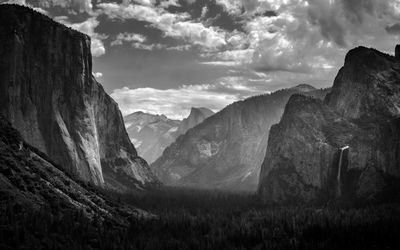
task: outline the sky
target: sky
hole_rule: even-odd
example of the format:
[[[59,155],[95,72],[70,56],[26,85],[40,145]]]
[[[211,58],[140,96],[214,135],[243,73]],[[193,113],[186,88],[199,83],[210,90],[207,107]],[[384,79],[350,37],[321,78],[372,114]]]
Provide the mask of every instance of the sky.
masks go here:
[[[318,88],[332,86],[334,78],[342,65],[347,51],[357,46],[372,47],[393,55],[396,43],[400,43],[400,0],[164,0],[123,0],[117,1],[95,0],[0,0],[0,2],[11,2],[28,5],[62,23],[91,36],[93,60],[93,74],[106,90],[117,102],[124,115],[137,111],[162,114],[175,119],[181,119],[189,114],[191,107],[206,107],[216,111],[237,100],[301,84],[309,84]]]

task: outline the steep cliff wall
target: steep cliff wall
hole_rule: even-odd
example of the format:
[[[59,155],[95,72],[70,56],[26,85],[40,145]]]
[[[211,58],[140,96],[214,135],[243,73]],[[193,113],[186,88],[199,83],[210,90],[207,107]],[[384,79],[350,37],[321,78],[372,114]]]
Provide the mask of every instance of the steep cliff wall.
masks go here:
[[[215,188],[231,190],[256,190],[261,164],[264,158],[268,139],[268,133],[271,125],[279,121],[286,103],[292,94],[301,92],[323,96],[325,91],[316,91],[312,86],[302,85],[294,88],[282,90],[270,94],[253,97],[232,104],[210,117],[181,136],[172,145],[165,149],[163,155],[150,167],[166,185],[189,186],[200,188]]]
[[[349,52],[346,57],[344,66],[340,70],[335,80],[332,90],[326,97],[324,102],[298,95],[291,97],[280,122],[271,128],[267,151],[260,177],[259,192],[264,200],[276,202],[305,202],[338,197],[351,199],[355,198],[374,199],[385,190],[390,189],[390,180],[400,177],[400,62],[393,57],[372,49],[360,47]],[[339,157],[343,148],[347,148],[345,154]],[[335,190],[343,190],[339,195]]]
[[[116,179],[124,175],[136,185],[143,185],[156,181],[146,163],[138,157],[135,149],[128,137],[118,106],[105,92],[102,87],[92,76],[92,62],[89,37],[53,21],[49,18],[28,8],[14,5],[0,5],[0,110],[12,124],[22,135],[25,140],[47,154],[71,173],[87,181],[103,186],[106,180],[107,185],[121,188]],[[107,168],[108,177],[103,175],[104,168]]]

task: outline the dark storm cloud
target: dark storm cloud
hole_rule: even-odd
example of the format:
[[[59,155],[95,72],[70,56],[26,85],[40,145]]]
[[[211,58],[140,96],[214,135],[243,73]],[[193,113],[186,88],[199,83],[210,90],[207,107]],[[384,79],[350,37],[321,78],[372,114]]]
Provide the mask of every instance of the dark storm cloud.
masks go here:
[[[385,29],[389,34],[396,35],[400,35],[400,23],[398,23],[388,26],[386,26]]]
[[[342,19],[336,11],[331,11],[329,4],[322,2],[317,3],[316,0],[310,7],[308,10],[309,19],[312,24],[318,26],[320,29],[321,35],[327,39],[333,41],[342,48],[347,46],[345,39],[346,28],[342,26]]]
[[[279,13],[275,11],[271,10],[267,10],[262,13],[258,13],[255,15],[260,16],[271,17],[275,17],[279,15]]]
[[[395,9],[396,1],[358,0],[337,0],[330,1],[308,0],[309,5],[308,12],[309,18],[311,23],[320,27],[321,34],[327,39],[333,41],[341,47],[348,47],[348,43],[346,40],[346,35],[354,32],[358,32],[363,29],[363,27],[369,25],[367,18],[372,18],[376,20],[380,20],[386,17],[392,17],[397,15]]]

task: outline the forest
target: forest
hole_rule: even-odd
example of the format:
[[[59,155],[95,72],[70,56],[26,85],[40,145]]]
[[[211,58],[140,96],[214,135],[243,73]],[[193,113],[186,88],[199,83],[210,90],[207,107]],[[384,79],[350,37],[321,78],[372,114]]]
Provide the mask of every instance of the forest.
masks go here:
[[[117,204],[123,203],[135,206],[146,210],[156,215],[149,218],[132,217],[128,226],[122,226],[106,220],[102,221],[97,218],[90,220],[81,213],[72,211],[61,214],[56,206],[37,211],[29,210],[10,200],[3,199],[0,216],[0,249],[400,249],[400,207],[396,204],[383,204],[379,205],[365,204],[351,208],[337,204],[326,206],[275,206],[262,204],[252,193],[231,193],[219,191],[209,191],[178,188],[167,188],[142,195],[127,194],[123,195],[97,190]]]

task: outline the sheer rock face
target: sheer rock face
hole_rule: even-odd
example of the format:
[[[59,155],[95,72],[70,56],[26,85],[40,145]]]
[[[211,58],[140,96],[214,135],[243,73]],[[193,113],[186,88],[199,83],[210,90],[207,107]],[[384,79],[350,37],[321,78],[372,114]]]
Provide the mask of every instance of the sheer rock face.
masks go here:
[[[301,92],[318,95],[325,95],[325,91],[316,91],[313,87],[306,85],[301,85],[295,88],[278,91],[274,93],[250,98],[230,105],[221,111],[210,117],[181,136],[170,146],[165,150],[163,154],[151,167],[157,176],[167,185],[188,186],[199,188],[237,190],[256,190],[261,163],[264,157],[268,139],[268,133],[271,125],[279,121],[284,109],[284,105],[292,94]]]
[[[22,135],[25,140],[47,154],[69,172],[85,180],[101,186],[108,185],[117,184],[116,176],[125,173],[132,182],[142,185],[156,181],[146,163],[139,158],[134,147],[129,140],[118,106],[106,93],[92,75],[92,62],[89,37],[55,22],[49,18],[25,7],[10,5],[0,5],[0,110],[12,124]],[[104,176],[104,168],[115,175]]]
[[[289,100],[282,118],[279,123],[271,128],[266,156],[262,166],[258,191],[264,200],[278,203],[293,202],[306,202],[332,198],[338,195],[334,191],[339,184],[343,191],[342,197],[351,199],[356,197],[370,199],[376,198],[386,188],[390,188],[386,180],[400,177],[400,62],[393,57],[374,50],[361,47],[350,51],[346,57],[345,64],[340,70],[335,80],[332,90],[326,97],[324,102],[299,95],[293,96]],[[340,159],[340,148],[349,146],[341,161],[341,174],[338,178],[338,170]]]

